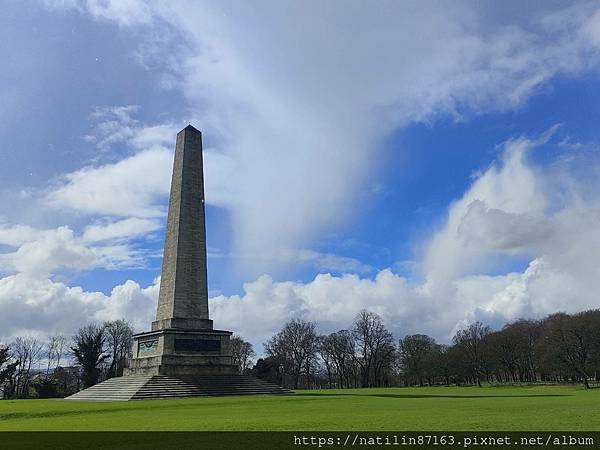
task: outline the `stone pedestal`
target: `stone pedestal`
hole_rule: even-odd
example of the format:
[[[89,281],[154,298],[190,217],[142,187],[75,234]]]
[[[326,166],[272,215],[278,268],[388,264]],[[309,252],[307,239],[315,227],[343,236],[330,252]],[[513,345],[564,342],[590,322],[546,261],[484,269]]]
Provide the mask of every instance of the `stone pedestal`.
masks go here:
[[[221,330],[200,330],[162,329],[138,334],[134,336],[133,358],[130,362],[129,367],[125,369],[124,375],[159,375],[180,376],[236,373],[236,369],[232,361],[230,345],[230,337],[233,332]]]

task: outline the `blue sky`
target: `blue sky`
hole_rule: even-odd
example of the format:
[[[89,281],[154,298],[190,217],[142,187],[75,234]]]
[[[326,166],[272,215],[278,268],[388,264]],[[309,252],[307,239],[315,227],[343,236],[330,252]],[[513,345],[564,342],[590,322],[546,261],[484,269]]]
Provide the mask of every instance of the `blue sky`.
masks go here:
[[[0,123],[0,341],[22,334],[71,333],[81,322],[125,317],[141,330],[150,326],[156,303],[175,132],[192,122],[204,134],[211,311],[218,327],[236,331],[258,345],[293,316],[318,321],[323,333],[348,326],[361,307],[380,313],[397,336],[424,331],[443,341],[471,320],[481,320],[495,327],[518,317],[540,317],[553,311],[595,308],[600,250],[599,166],[600,6],[595,2],[533,4],[480,2],[402,4],[388,1],[370,5],[358,2],[261,2],[252,10],[242,2],[91,1],[7,1],[0,19]]]

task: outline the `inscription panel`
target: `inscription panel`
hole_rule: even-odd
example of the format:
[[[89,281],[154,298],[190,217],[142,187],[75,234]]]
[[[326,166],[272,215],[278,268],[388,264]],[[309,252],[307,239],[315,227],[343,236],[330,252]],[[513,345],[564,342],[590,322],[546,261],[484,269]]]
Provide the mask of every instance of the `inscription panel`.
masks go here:
[[[219,353],[221,350],[221,344],[220,340],[200,339],[175,339],[174,346],[175,351],[188,352],[212,352]]]
[[[138,342],[138,356],[148,356],[152,355],[156,353],[158,349],[158,339],[151,340],[143,341]]]

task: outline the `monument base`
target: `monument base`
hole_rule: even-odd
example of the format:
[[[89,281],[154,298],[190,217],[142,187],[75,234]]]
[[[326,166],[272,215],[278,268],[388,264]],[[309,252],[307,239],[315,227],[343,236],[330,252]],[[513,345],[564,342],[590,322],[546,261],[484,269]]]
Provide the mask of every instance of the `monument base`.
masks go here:
[[[104,401],[178,398],[196,396],[245,395],[268,394],[291,394],[292,392],[274,384],[246,375],[240,375],[232,361],[230,343],[231,332],[222,330],[189,330],[172,328],[141,333],[134,336],[133,358],[124,372],[124,376],[112,378],[77,393],[67,398],[71,400],[83,400]]]
[[[137,375],[197,376],[195,375],[232,374],[236,373],[237,368],[233,363],[231,355],[230,340],[232,332],[221,330],[189,330],[172,328],[146,332],[134,335],[133,358],[124,372],[124,376]]]
[[[192,376],[183,376],[177,377],[161,375],[134,375],[112,378],[67,397],[68,400],[105,401],[122,401],[179,398],[197,396],[256,395],[278,395],[293,394],[293,392],[271,383],[247,375],[231,374],[218,374],[216,375]]]

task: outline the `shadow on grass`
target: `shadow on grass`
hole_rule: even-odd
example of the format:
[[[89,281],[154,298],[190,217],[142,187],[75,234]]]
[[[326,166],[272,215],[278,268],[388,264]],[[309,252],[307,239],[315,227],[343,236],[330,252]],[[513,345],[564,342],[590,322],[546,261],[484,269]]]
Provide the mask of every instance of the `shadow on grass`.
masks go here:
[[[461,399],[476,399],[499,398],[526,398],[549,397],[562,397],[571,396],[568,394],[535,394],[513,395],[461,395],[439,394],[382,394],[378,393],[368,394],[346,393],[300,393],[296,392],[295,396],[319,397],[338,396],[374,397],[385,398],[408,399],[444,398]]]

